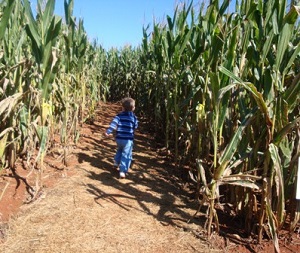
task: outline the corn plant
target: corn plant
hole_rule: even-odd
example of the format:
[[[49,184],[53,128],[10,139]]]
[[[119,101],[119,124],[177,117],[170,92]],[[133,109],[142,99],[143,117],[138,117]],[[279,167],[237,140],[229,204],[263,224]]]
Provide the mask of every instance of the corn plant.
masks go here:
[[[105,52],[98,45],[88,43],[82,19],[76,24],[76,19],[72,14],[74,1],[64,1],[66,22],[62,23],[62,19],[54,14],[55,0],[44,1],[37,0],[36,11],[32,10],[29,0],[19,1],[6,0],[0,2],[0,81],[0,113],[1,117],[0,130],[0,162],[1,168],[8,167],[14,171],[16,159],[25,159],[27,167],[31,168],[31,172],[37,172],[36,183],[36,194],[42,186],[42,174],[44,166],[44,158],[47,152],[52,148],[55,137],[60,131],[61,141],[64,147],[63,156],[65,165],[69,140],[76,142],[79,138],[80,126],[86,119],[86,111],[88,107],[90,115],[100,99],[105,99],[108,88],[101,74],[104,64]],[[33,188],[29,186],[33,198]]]
[[[286,1],[237,1],[236,12],[228,11],[229,1],[211,1],[206,8],[203,4],[198,12],[193,9],[192,2],[175,9],[173,17],[167,16],[166,23],[161,24],[154,22],[152,32],[148,34],[149,27],[143,29],[143,39],[140,52],[140,61],[142,68],[140,72],[142,88],[138,88],[137,101],[144,101],[140,105],[142,111],[147,113],[153,120],[156,133],[164,138],[166,147],[174,150],[174,157],[179,167],[189,163],[190,173],[197,182],[198,196],[208,203],[207,216],[207,224],[208,236],[212,233],[212,226],[219,232],[219,222],[215,206],[220,202],[231,203],[237,214],[245,216],[245,228],[249,233],[255,230],[258,236],[258,241],[262,240],[265,223],[269,226],[276,250],[279,251],[277,233],[282,226],[287,216],[288,203],[292,200],[287,201],[287,192],[294,192],[295,159],[299,154],[299,134],[296,130],[299,122],[299,26],[297,22],[299,15],[299,7],[293,5],[287,10]],[[119,91],[124,92],[122,82],[117,82]],[[115,54],[114,63],[118,64],[119,54]],[[225,189],[229,194],[221,196]],[[117,79],[111,79],[112,84]]]
[[[29,148],[32,137],[30,128],[31,118],[31,107],[33,104],[34,89],[28,80],[32,72],[32,61],[27,57],[30,51],[28,44],[28,38],[26,32],[23,28],[25,24],[24,17],[24,8],[20,1],[5,1],[0,4],[3,5],[3,19],[1,19],[1,49],[2,53],[1,60],[1,115],[1,158],[1,166],[14,169],[16,160],[18,155],[22,156],[27,154],[29,158],[32,149]]]
[[[37,3],[37,19],[34,18],[29,1],[25,0],[24,2],[26,25],[26,31],[31,41],[32,53],[35,58],[36,70],[35,77],[32,81],[37,90],[40,102],[38,106],[39,114],[35,124],[34,123],[35,130],[39,140],[39,151],[38,158],[40,162],[39,176],[37,182],[37,188],[41,187],[44,157],[46,153],[49,134],[53,122],[52,113],[52,87],[58,68],[57,69],[58,63],[56,43],[58,37],[61,29],[62,19],[53,15],[55,4],[55,0],[49,0],[44,7],[43,5],[43,1],[39,0]]]

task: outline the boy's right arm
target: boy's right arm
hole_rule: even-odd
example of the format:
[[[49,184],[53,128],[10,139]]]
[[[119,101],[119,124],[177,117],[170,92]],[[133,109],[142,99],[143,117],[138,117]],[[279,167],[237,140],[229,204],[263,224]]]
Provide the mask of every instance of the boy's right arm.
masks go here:
[[[119,122],[119,118],[117,115],[111,122],[109,128],[106,130],[105,135],[106,136],[107,136],[111,135],[114,130],[116,130]]]

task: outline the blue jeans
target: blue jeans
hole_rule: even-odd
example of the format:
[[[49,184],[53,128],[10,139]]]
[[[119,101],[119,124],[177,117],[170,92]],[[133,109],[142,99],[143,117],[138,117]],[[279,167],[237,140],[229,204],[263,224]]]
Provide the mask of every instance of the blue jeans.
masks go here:
[[[116,139],[117,146],[117,150],[114,158],[117,165],[118,163],[119,167],[120,172],[122,172],[127,173],[131,163],[132,159],[133,140],[130,140]]]

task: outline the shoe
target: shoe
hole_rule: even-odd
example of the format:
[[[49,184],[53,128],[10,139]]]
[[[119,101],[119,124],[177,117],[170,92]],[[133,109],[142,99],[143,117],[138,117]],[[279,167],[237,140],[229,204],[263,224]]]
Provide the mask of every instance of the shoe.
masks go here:
[[[119,176],[120,174],[120,178],[125,178],[125,173],[124,172],[120,172]]]

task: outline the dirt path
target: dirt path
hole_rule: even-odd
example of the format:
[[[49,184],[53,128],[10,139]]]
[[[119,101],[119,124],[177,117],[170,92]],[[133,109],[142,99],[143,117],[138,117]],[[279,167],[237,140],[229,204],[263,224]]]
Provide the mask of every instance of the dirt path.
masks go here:
[[[136,136],[134,152],[134,161],[128,177],[122,180],[118,180],[118,172],[113,169],[112,160],[115,149],[114,139],[99,141],[101,135],[118,109],[116,105],[101,105],[94,124],[84,126],[80,143],[73,151],[77,158],[74,164],[69,166],[68,171],[72,171],[73,176],[60,179],[53,187],[46,188],[40,198],[31,204],[22,206],[21,211],[16,217],[10,220],[4,244],[0,244],[0,252],[52,252],[151,252],[221,252],[213,249],[219,246],[216,241],[206,242],[201,236],[202,232],[200,223],[196,218],[191,224],[186,222],[195,211],[196,206],[189,199],[188,193],[182,189],[181,180],[177,178],[175,168],[165,163],[163,157],[159,157],[152,147],[152,141],[150,135],[146,131],[146,127],[141,124]],[[227,247],[228,252],[234,252],[234,244]]]

